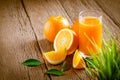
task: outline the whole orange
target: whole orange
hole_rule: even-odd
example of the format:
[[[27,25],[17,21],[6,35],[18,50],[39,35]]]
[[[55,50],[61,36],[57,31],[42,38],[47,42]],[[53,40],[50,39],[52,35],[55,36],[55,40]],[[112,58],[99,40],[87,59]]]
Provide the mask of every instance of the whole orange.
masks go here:
[[[77,36],[79,35],[79,20],[76,20],[73,24],[71,28],[72,30],[76,32]]]
[[[70,28],[70,25],[67,19],[61,16],[53,16],[49,18],[48,19],[45,23],[43,31],[44,33],[44,35],[48,41],[53,42],[55,37],[59,30],[61,30],[63,28]]]

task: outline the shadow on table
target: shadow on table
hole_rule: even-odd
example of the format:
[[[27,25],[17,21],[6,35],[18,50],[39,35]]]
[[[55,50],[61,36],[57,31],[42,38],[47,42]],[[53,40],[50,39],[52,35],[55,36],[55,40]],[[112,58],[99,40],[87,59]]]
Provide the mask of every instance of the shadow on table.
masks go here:
[[[53,45],[54,44],[45,39],[43,39],[39,41],[39,45],[42,52],[47,52],[53,50],[54,50]]]

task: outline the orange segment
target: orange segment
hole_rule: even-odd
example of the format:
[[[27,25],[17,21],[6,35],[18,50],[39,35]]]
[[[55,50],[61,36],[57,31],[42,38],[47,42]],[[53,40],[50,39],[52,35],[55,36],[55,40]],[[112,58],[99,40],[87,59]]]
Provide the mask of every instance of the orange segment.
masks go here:
[[[64,48],[62,48],[57,51],[58,52],[52,51],[44,53],[43,54],[43,58],[48,62],[51,64],[58,64],[65,60],[67,53],[66,54],[66,49]]]
[[[67,51],[67,53],[68,55],[73,53],[78,46],[79,43],[78,42],[77,36],[75,32],[69,29],[65,28],[65,29],[60,30],[56,36],[54,42],[54,47],[55,51],[59,50],[61,47],[65,47]]]
[[[57,41],[59,43],[55,46],[54,44],[55,48],[56,51],[56,47],[58,50],[61,46],[65,46],[68,50],[73,41],[73,36],[71,32],[69,31],[71,30],[62,30],[60,33],[59,31],[60,35],[58,35],[54,43],[56,44]]]
[[[77,49],[73,57],[73,68],[80,69],[87,67],[86,66],[85,62],[81,56],[79,51]]]

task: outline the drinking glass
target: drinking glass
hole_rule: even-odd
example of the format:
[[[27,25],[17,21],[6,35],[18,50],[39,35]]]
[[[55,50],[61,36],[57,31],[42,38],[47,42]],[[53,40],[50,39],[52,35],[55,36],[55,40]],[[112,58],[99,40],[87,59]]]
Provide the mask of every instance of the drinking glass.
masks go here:
[[[81,11],[79,14],[79,49],[81,53],[85,56],[91,56],[91,52],[95,52],[93,53],[98,54],[98,51],[101,50],[102,44],[102,16],[99,11],[91,10],[93,11]]]

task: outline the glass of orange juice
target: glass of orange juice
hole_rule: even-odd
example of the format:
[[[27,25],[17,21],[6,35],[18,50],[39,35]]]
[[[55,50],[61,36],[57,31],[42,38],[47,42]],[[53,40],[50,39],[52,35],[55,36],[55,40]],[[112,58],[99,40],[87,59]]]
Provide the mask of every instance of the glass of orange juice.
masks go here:
[[[84,11],[80,12],[79,17],[79,49],[81,53],[85,56],[91,56],[90,53],[90,51],[92,51],[97,54],[98,53],[98,49],[100,50],[102,46],[102,17],[100,13],[101,12],[96,11],[92,10],[94,11]]]

